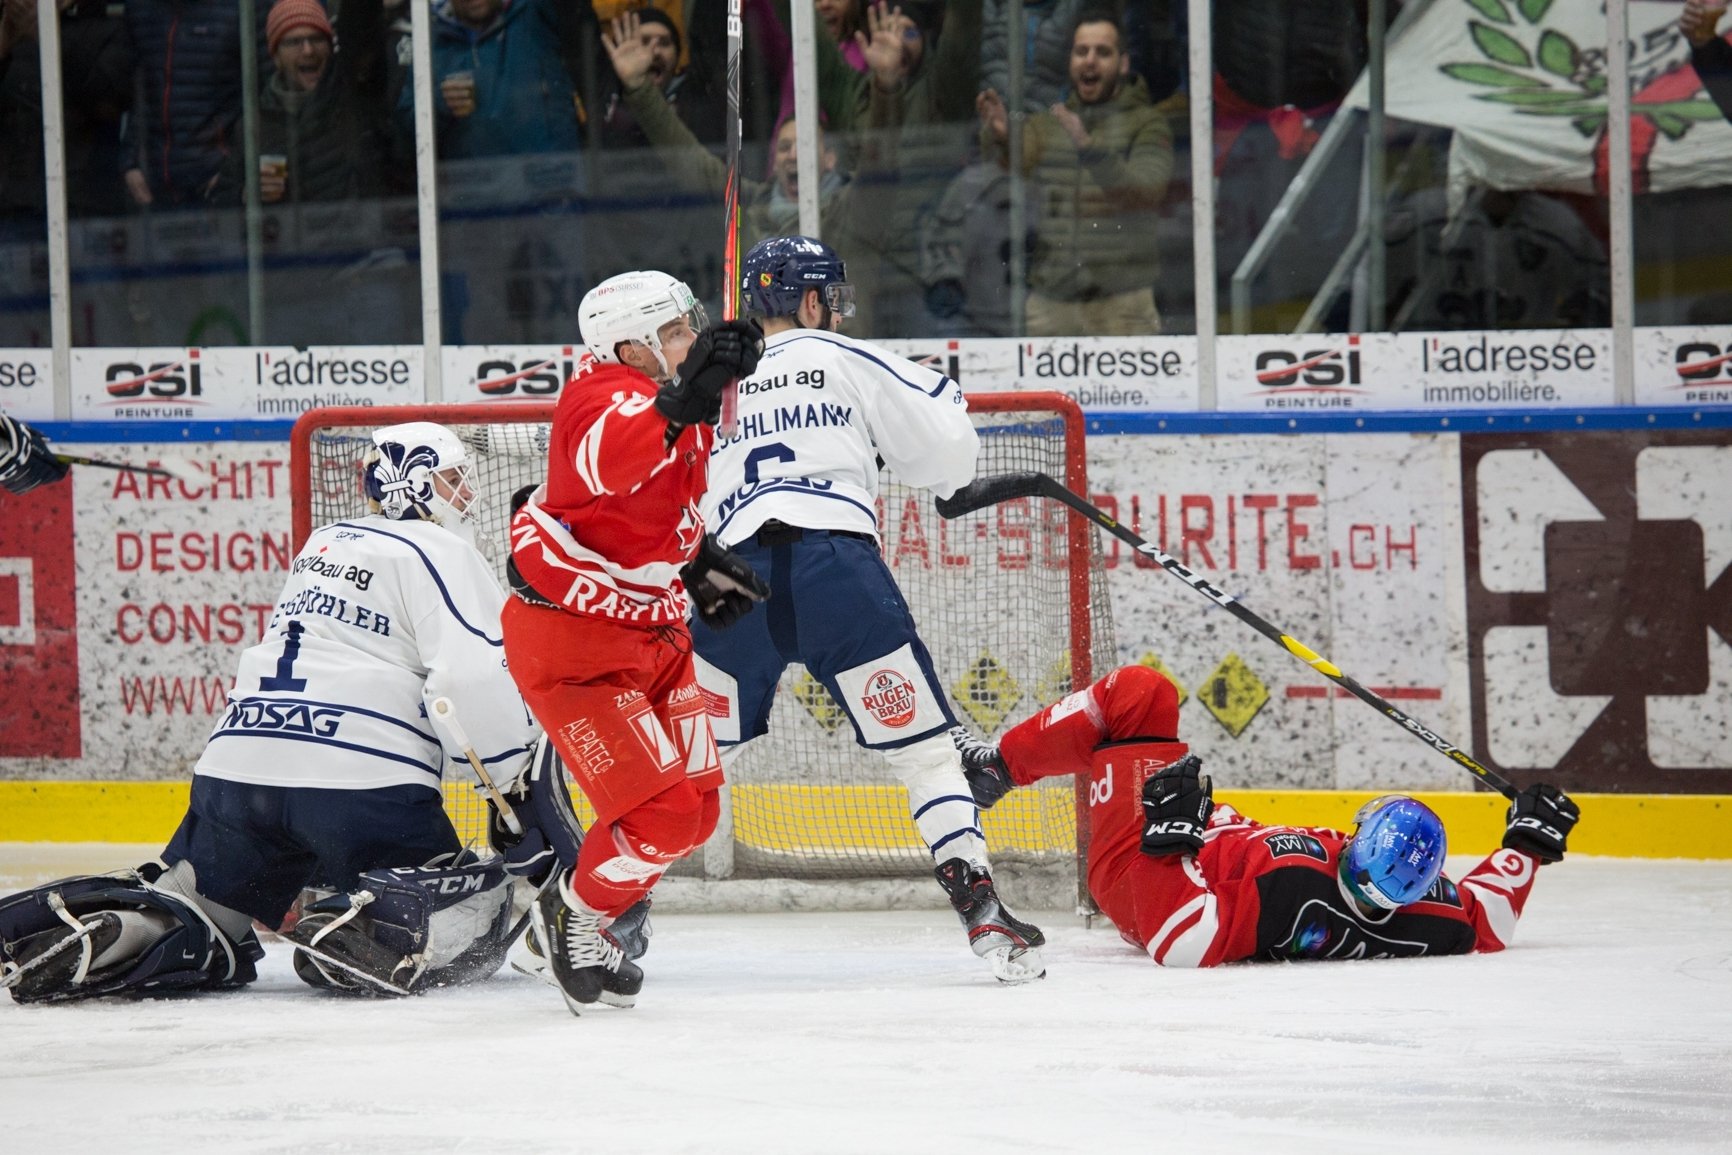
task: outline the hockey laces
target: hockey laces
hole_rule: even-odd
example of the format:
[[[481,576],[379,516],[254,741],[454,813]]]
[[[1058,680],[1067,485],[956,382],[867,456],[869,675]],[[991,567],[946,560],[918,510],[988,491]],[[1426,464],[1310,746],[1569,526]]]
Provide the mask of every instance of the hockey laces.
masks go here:
[[[601,930],[597,919],[567,909],[565,933],[565,951],[568,962],[574,969],[598,965],[616,973],[623,959],[623,949]]]

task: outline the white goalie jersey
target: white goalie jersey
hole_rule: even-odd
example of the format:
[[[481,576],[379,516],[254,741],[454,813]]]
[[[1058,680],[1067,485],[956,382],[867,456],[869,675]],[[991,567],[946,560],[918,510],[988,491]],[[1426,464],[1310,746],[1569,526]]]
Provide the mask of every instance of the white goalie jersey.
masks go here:
[[[249,784],[307,788],[370,789],[409,784],[440,788],[443,767],[468,763],[430,721],[429,704],[441,696],[450,697],[466,735],[497,781],[509,779],[525,762],[538,731],[505,664],[499,617],[505,596],[488,563],[470,544],[432,522],[370,516],[324,526],[313,533],[299,553],[261,641],[244,652],[224,712],[195,768],[195,773]]]
[[[803,528],[879,533],[876,507],[880,456],[902,482],[946,497],[973,479],[979,443],[958,384],[942,374],[909,361],[872,344],[827,331],[796,329],[770,335],[756,373],[739,384],[738,433],[716,445],[710,461],[710,486],[701,505],[706,526],[728,545],[739,544],[771,519]]]

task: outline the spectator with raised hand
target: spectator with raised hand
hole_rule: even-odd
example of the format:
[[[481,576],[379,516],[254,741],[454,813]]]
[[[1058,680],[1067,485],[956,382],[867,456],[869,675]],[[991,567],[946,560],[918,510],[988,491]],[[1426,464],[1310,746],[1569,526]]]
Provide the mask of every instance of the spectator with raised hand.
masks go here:
[[[1073,32],[1084,0],[1022,0],[1024,27],[1023,109],[1035,114],[1066,98],[1067,64]],[[1003,0],[986,0],[979,58],[982,86],[997,93],[1001,101],[1009,102],[1010,5]]]
[[[741,78],[743,140],[767,143],[794,110],[790,0],[741,0],[744,37]],[[686,0],[686,25],[690,64],[695,83],[719,100],[725,88],[725,33],[727,0]],[[833,132],[849,132],[854,125],[865,77],[846,61],[830,36],[815,36],[818,105],[824,125]]]
[[[945,11],[940,31],[932,44],[921,24],[897,7],[881,1],[867,9],[867,29],[856,38],[869,67],[865,117],[857,127],[862,166],[887,175],[883,199],[890,216],[883,234],[883,260],[877,274],[866,279],[876,284],[877,301],[870,303],[881,332],[913,337],[935,334],[943,324],[927,305],[922,272],[921,236],[930,214],[970,150],[975,95],[978,89],[982,0],[960,0]],[[856,262],[856,277],[869,272]]]
[[[1026,122],[1024,174],[1038,177],[1044,192],[1037,224],[1040,240],[1030,259],[1026,330],[1031,335],[1127,335],[1159,333],[1160,321],[1153,294],[1159,259],[1152,217],[1165,192],[1173,161],[1172,135],[1164,114],[1151,103],[1145,83],[1129,71],[1116,18],[1109,8],[1084,11],[1073,33],[1069,70],[1072,92],[1066,100]],[[989,157],[1007,155],[1008,113],[997,93],[989,88],[979,96],[983,149]]]
[[[657,90],[693,135],[707,145],[726,141],[725,100],[694,81],[693,73],[678,66],[682,55],[682,33],[670,15],[658,7],[648,6],[623,12],[611,21],[611,33],[621,53],[641,58],[628,66],[627,71],[636,72],[641,66],[643,82]],[[648,146],[649,140],[628,110],[617,75],[603,105],[600,129],[601,142],[608,148]]]
[[[131,54],[121,20],[109,15],[102,0],[59,0],[68,208],[73,217],[119,215],[126,201],[118,174],[119,125],[132,97]],[[0,159],[0,237],[13,230],[6,222],[17,221],[22,236],[41,239],[46,219],[40,60],[35,0],[0,0]]]
[[[577,56],[589,5],[565,0],[439,0],[434,9],[432,55],[437,151],[442,160],[577,150],[580,144],[576,88],[567,61]],[[398,97],[397,125],[406,138],[413,138],[413,82],[406,76]]]
[[[184,207],[205,203],[218,181],[220,170],[230,152],[241,150],[242,68],[239,45],[240,7],[236,0],[126,0],[125,23],[134,50],[139,100],[127,121],[122,146],[123,176],[128,193],[139,206]],[[261,37],[257,48],[261,70],[268,69],[263,38],[265,6],[262,0],[243,0],[254,3]]]
[[[688,194],[713,197],[719,204],[727,177],[727,164],[704,148],[648,79],[648,59],[622,29],[604,31],[602,39],[619,80],[627,109],[659,153],[675,186]],[[883,215],[863,202],[859,182],[850,180],[840,166],[833,133],[823,132],[820,153],[820,213],[823,236],[851,261],[859,260],[864,268],[875,268]],[[798,202],[797,125],[791,118],[778,127],[772,151],[772,181],[765,182],[740,180],[741,242],[746,247],[764,238],[798,232]],[[862,333],[874,332],[863,308],[857,315]],[[875,294],[860,292],[864,304]]]
[[[1679,22],[1680,29],[1691,47],[1692,65],[1723,116],[1732,122],[1732,44],[1717,33],[1717,27],[1727,10],[1726,0],[1688,0]]]
[[[375,125],[360,104],[353,87],[353,44],[338,52],[336,31],[319,0],[276,0],[266,19],[267,48],[274,66],[262,80],[258,108],[259,198],[266,204],[343,200],[371,194],[378,188],[380,153]],[[245,156],[237,149],[226,158],[213,198],[221,203],[240,204],[246,186]]]

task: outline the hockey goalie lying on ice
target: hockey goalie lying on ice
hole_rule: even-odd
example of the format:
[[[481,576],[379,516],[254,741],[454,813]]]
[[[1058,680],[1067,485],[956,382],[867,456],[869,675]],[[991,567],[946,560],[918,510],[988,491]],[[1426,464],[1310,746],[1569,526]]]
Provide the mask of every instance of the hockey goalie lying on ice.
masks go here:
[[[1365,804],[1351,833],[1318,827],[1265,826],[1212,799],[1210,779],[1178,736],[1178,694],[1169,680],[1147,667],[1128,665],[1007,731],[996,749],[955,731],[976,803],[985,810],[1012,789],[1047,777],[1076,773],[1088,777],[1091,835],[1086,872],[1090,893],[1124,938],[1165,966],[1210,966],[1231,961],[1401,957],[1501,950],[1509,944],[1540,864],[1560,861],[1579,812],[1574,802],[1551,786],[1533,785],[1514,799],[1502,846],[1455,883],[1442,875],[1447,837],[1438,816],[1417,800],[1392,794]]]

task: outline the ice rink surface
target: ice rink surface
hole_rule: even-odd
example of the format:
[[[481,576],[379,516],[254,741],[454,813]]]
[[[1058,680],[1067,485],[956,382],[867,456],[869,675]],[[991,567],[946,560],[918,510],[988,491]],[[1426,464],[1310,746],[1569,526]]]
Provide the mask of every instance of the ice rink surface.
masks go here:
[[[1095,1152],[1726,1152],[1732,1149],[1732,864],[1579,859],[1544,869],[1512,949],[1503,954],[1416,960],[1160,970],[1103,924],[1086,931],[1071,913],[1046,913],[1048,979],[1016,989],[996,985],[947,911],[658,916],[639,1007],[570,1016],[554,990],[508,970],[479,985],[405,1000],[356,1000],[313,992],[291,974],[286,946],[272,943],[258,983],[243,992],[188,998],[21,1007],[0,996],[0,1133],[17,1153],[376,1152],[589,1152]],[[0,850],[0,892],[34,881]]]

